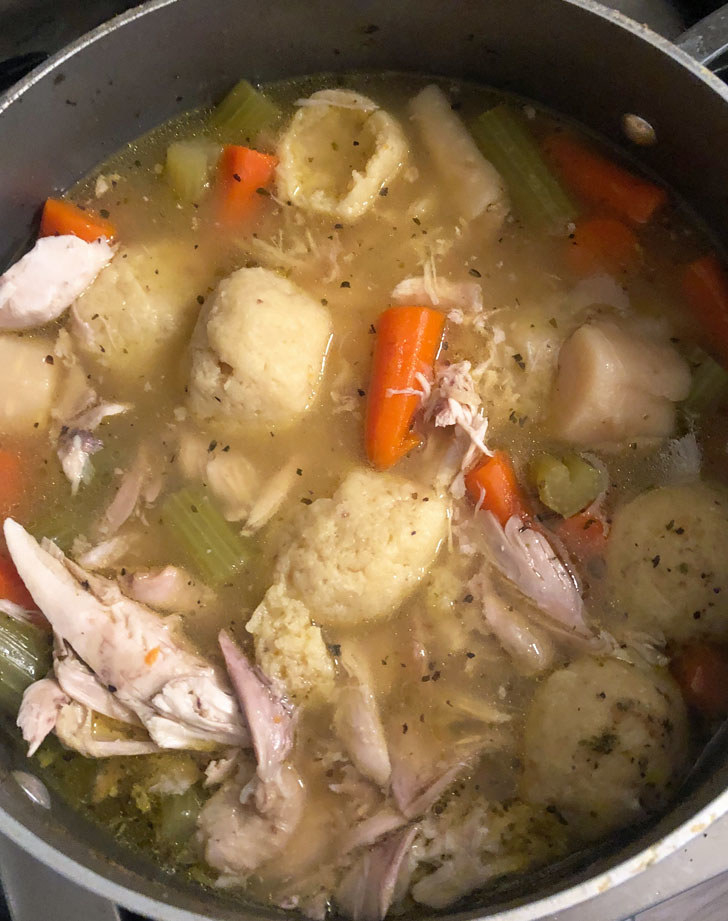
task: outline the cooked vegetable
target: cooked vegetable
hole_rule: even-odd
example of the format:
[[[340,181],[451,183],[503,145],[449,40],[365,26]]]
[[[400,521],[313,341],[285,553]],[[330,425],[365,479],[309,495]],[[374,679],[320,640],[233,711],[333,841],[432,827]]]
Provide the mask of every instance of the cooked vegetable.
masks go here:
[[[42,215],[39,236],[73,235],[88,242],[92,242],[100,237],[113,240],[116,234],[114,226],[107,220],[70,202],[58,199],[49,198],[45,203]]]
[[[479,149],[504,178],[517,216],[525,222],[553,233],[564,233],[577,214],[577,208],[546,164],[535,141],[519,116],[509,106],[499,105],[483,113],[471,123],[470,128]]]
[[[174,141],[167,149],[165,169],[165,178],[180,199],[190,202],[199,202],[204,192],[208,189],[222,150],[221,145],[205,140]]]
[[[229,524],[202,489],[187,487],[166,497],[162,507],[162,521],[166,531],[204,581],[214,588],[233,578],[237,572],[250,562],[252,555],[252,546],[250,541],[240,537],[236,530]]]
[[[255,215],[263,194],[272,180],[277,162],[277,157],[248,148],[234,145],[226,145],[220,156],[217,167],[217,188],[220,202],[219,217],[224,223],[235,224]]]
[[[648,337],[638,327],[603,319],[597,319],[578,328],[562,346],[559,355],[558,375],[552,397],[552,428],[557,437],[570,442],[592,447],[642,438],[666,437],[672,433],[675,419],[675,404],[687,396],[690,386],[690,372],[687,364],[669,341]]]
[[[555,527],[555,531],[566,547],[573,555],[588,561],[595,557],[604,556],[607,545],[607,536],[604,524],[600,519],[587,512],[583,512],[561,520]]]
[[[18,621],[0,612],[0,710],[9,715],[16,715],[24,691],[29,685],[43,677],[50,666],[51,659],[50,638],[47,632],[29,623]]]
[[[274,124],[280,114],[279,108],[261,92],[253,87],[247,80],[240,80],[215,109],[211,116],[211,122],[225,137],[253,143],[260,131]]]
[[[708,253],[685,266],[682,277],[682,287],[683,295],[698,322],[703,327],[705,346],[724,362],[728,362],[728,276],[720,261],[715,253]]]
[[[452,196],[460,215],[467,220],[475,219],[485,214],[494,234],[501,226],[508,211],[508,201],[504,182],[494,166],[483,156],[442,90],[433,84],[420,92],[410,103],[411,117],[418,127],[426,146],[438,170],[440,179]]]
[[[511,460],[506,452],[498,451],[481,465],[468,473],[465,478],[466,489],[471,499],[480,507],[492,512],[503,527],[513,515],[526,522],[531,517],[529,503],[517,479]]]
[[[728,651],[726,647],[705,643],[687,645],[672,661],[670,668],[681,689],[686,702],[709,718],[721,718],[728,715]]]
[[[441,312],[427,307],[408,306],[390,308],[381,315],[376,324],[376,340],[368,396],[365,440],[367,456],[370,462],[381,470],[389,468],[420,443],[420,438],[411,431],[412,420],[420,402],[420,394],[424,389],[417,376],[431,379],[432,367],[440,348],[445,319]]]
[[[8,600],[28,610],[33,610],[37,607],[11,560],[7,556],[0,555],[0,599]]]
[[[544,144],[545,151],[570,189],[586,202],[599,208],[607,208],[637,225],[649,222],[657,210],[667,202],[668,196],[666,190],[635,174],[595,151],[571,135],[561,132],[555,132],[548,137]]]
[[[544,505],[566,518],[576,514],[588,506],[607,486],[607,474],[578,455],[570,454],[560,458],[550,454],[544,454],[535,458],[530,464],[530,474],[538,490],[539,496]]]
[[[693,373],[691,389],[683,405],[686,410],[692,413],[700,413],[716,408],[723,403],[728,395],[728,372],[709,355],[703,354],[700,363]]]
[[[620,220],[606,217],[596,217],[577,222],[576,227],[567,244],[566,259],[567,264],[575,274],[586,276],[604,272],[618,275],[634,271],[639,267],[641,260],[641,250],[638,239],[632,229]]]

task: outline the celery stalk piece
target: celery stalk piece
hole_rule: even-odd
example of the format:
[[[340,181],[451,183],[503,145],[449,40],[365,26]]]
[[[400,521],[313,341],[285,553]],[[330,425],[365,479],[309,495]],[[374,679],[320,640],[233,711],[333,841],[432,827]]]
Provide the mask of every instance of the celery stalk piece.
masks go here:
[[[280,115],[280,109],[246,80],[241,80],[233,88],[212,113],[210,121],[213,126],[226,136],[238,143],[246,142],[251,145],[260,131],[272,125]]]
[[[45,676],[51,665],[51,653],[50,634],[31,624],[25,623],[0,613],[0,708],[3,712],[15,714],[20,704],[24,690],[35,681]]]
[[[569,455],[559,458],[549,454],[544,454],[534,459],[530,466],[530,473],[537,487],[541,501],[549,508],[564,517],[569,517],[581,511],[593,502],[607,485],[604,473],[578,455]]]
[[[520,116],[506,105],[499,105],[481,114],[471,122],[470,129],[474,139],[483,154],[501,174],[507,185],[516,216],[527,223],[556,234],[565,233],[568,223],[573,222],[578,212],[578,208],[553,174],[544,160],[536,143]]]
[[[249,562],[252,555],[252,543],[242,538],[221,513],[202,489],[187,487],[168,496],[162,507],[162,522],[167,532],[205,582],[213,587],[219,586],[228,581]]]
[[[684,409],[689,412],[697,414],[721,404],[728,396],[728,372],[710,356],[704,354],[699,365],[694,372],[690,392],[684,404]]]
[[[209,186],[222,149],[220,144],[202,140],[187,140],[174,142],[168,146],[165,167],[165,178],[178,197],[183,201],[198,202],[205,191]]]

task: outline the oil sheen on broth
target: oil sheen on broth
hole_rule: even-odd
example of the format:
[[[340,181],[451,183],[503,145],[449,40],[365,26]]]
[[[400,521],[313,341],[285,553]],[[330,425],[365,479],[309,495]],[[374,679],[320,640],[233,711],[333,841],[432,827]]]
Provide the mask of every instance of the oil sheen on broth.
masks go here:
[[[12,723],[27,685],[19,723],[35,752],[26,767],[121,841],[192,880],[321,918],[329,909],[365,921],[417,906],[439,910],[507,875],[548,863],[619,828],[633,828],[672,800],[695,755],[726,710],[726,562],[725,426],[717,413],[728,390],[721,362],[728,343],[703,338],[697,318],[715,309],[700,278],[724,278],[706,239],[671,196],[573,125],[522,102],[464,83],[354,74],[263,86],[263,98],[245,84],[216,111],[186,115],[125,148],[71,191],[67,199],[113,225],[115,253],[73,305],[32,323],[7,319],[28,304],[0,287],[4,396],[0,408],[4,509],[34,537],[52,539],[76,566],[11,525],[7,547],[33,599],[13,574],[3,576],[6,599],[44,614],[3,613],[2,636],[24,631],[15,684],[0,695]],[[39,395],[30,422],[12,403],[19,382]],[[48,234],[72,235],[46,208]]]

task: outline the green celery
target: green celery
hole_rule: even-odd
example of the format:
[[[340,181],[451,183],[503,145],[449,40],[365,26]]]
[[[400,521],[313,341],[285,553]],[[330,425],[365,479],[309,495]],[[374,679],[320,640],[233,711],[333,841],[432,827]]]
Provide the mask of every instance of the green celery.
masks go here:
[[[580,512],[594,501],[607,485],[604,472],[600,470],[578,455],[569,455],[559,458],[549,454],[543,454],[531,461],[530,470],[531,476],[538,490],[539,496],[544,505],[566,518]]]
[[[214,587],[229,581],[250,560],[252,549],[250,541],[243,539],[231,524],[227,522],[204,490],[198,488],[187,487],[168,496],[162,505],[162,521],[166,530],[204,581]]]
[[[197,202],[209,185],[221,152],[221,145],[213,142],[201,140],[174,141],[167,149],[165,169],[165,178],[176,194],[182,201]]]
[[[45,676],[51,665],[51,651],[50,634],[31,624],[16,620],[5,614],[0,613],[0,709],[7,713],[15,714],[20,704],[24,690],[35,681]]]
[[[270,100],[246,80],[240,80],[216,108],[211,115],[211,124],[223,134],[236,142],[254,143],[256,136],[264,129],[274,124],[280,115],[280,109]]]
[[[476,117],[469,126],[472,135],[482,153],[500,173],[507,185],[516,216],[526,222],[552,233],[565,233],[569,223],[573,222],[578,212],[578,208],[553,174],[544,160],[538,147],[521,117],[507,105],[499,105]]]

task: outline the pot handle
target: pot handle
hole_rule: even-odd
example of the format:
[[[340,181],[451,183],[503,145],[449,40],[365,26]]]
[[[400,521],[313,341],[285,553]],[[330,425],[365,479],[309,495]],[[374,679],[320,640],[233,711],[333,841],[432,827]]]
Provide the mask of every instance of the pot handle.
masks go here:
[[[720,7],[712,13],[700,20],[674,40],[674,44],[680,48],[704,66],[708,67],[725,52],[728,51],[728,4]]]

